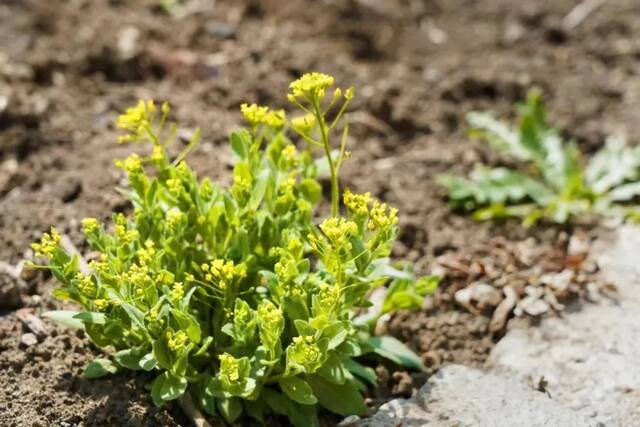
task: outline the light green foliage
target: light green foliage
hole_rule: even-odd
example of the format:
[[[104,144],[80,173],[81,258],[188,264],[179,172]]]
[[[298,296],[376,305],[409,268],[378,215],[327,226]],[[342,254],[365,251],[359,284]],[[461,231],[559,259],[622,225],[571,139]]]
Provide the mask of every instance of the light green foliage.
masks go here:
[[[338,174],[342,161],[347,157],[345,111],[354,91],[330,90],[334,78],[313,72],[292,83],[289,98],[305,115],[288,121],[284,112],[246,103],[240,108],[250,127],[233,132],[229,141],[235,157],[232,186],[223,187],[201,178],[182,159],[197,142],[197,134],[183,152],[171,160],[167,150],[174,140],[174,128],[166,124],[169,108],[142,101],[119,117],[118,125],[127,132],[118,141],[151,144],[150,155],[135,154],[115,164],[128,174],[129,188],[123,192],[134,206],[132,215],[115,214],[109,228],[91,217],[83,220],[83,229],[90,247],[100,255],[90,263],[91,274],[80,273],[77,258],[64,251],[55,228],[33,247],[39,255],[48,258],[48,267],[64,286],[54,291],[57,297],[80,304],[84,312],[53,312],[49,316],[70,326],[82,326],[97,345],[115,349],[113,360],[98,359],[87,368],[88,378],[110,373],[122,368],[151,371],[157,375],[151,387],[152,400],[158,405],[189,393],[199,407],[232,422],[244,413],[264,423],[270,413],[285,415],[297,426],[317,425],[317,404],[341,415],[366,414],[361,393],[367,383],[375,383],[375,373],[354,359],[372,351],[420,370],[420,360],[403,345],[393,338],[370,337],[371,323],[353,322],[358,309],[370,306],[366,296],[373,288],[387,284],[390,290],[381,313],[419,306],[422,296],[434,290],[438,278],[416,278],[410,268],[395,268],[387,259],[397,232],[397,211],[365,194],[343,193],[344,216],[340,216]],[[332,216],[316,222],[313,209],[323,198],[317,176],[323,162],[329,169],[332,191]],[[332,148],[332,135],[339,125],[343,130],[337,153]],[[298,148],[286,134],[290,127],[300,137],[303,148]],[[318,146],[325,158],[314,158]]]
[[[593,214],[624,219],[638,217],[638,207],[627,204],[640,194],[640,147],[629,147],[621,140],[610,137],[605,148],[599,151],[585,166],[575,142],[564,141],[558,131],[547,123],[545,110],[539,92],[533,89],[528,95],[526,103],[518,106],[518,125],[513,128],[485,113],[469,113],[468,118],[474,136],[487,140],[493,148],[507,155],[512,160],[526,163],[522,168],[528,172],[501,167],[495,168],[477,167],[467,179],[448,175],[439,177],[439,182],[449,190],[451,202],[456,206],[474,211],[474,218],[481,220],[512,216],[521,217],[526,226],[534,225],[542,217],[562,224],[574,216]]]

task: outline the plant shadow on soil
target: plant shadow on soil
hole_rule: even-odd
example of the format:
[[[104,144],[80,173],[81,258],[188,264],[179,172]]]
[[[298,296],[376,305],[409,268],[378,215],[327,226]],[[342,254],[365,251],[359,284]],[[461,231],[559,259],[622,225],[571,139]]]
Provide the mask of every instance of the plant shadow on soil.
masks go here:
[[[498,236],[515,242],[533,235],[540,247],[555,241],[562,230],[554,227],[525,232],[515,221],[500,225],[476,224],[467,217],[449,212],[444,191],[433,182],[436,173],[466,173],[476,162],[499,164],[501,160],[481,143],[468,139],[464,117],[470,110],[490,110],[507,117],[531,85],[543,88],[553,119],[588,153],[599,147],[607,134],[624,129],[632,142],[640,140],[639,99],[628,94],[639,93],[640,48],[632,41],[640,39],[639,6],[634,0],[611,0],[573,31],[563,30],[561,22],[577,1],[515,3],[511,0],[391,1],[386,2],[281,0],[221,2],[179,20],[160,11],[155,0],[134,1],[86,0],[58,3],[28,0],[0,4],[0,190],[0,261],[18,264],[33,239],[53,224],[84,250],[78,221],[87,215],[107,219],[112,211],[128,210],[113,188],[121,181],[111,160],[125,157],[133,148],[114,144],[116,133],[113,123],[117,113],[140,97],[169,101],[184,133],[202,125],[203,142],[189,160],[202,176],[228,181],[231,158],[225,143],[228,130],[240,124],[239,103],[256,101],[286,108],[286,84],[303,72],[317,70],[331,73],[342,86],[354,85],[357,93],[351,118],[353,161],[346,163],[343,185],[372,194],[399,208],[402,231],[393,256],[415,262],[421,272],[429,271],[438,255],[457,253]],[[30,347],[20,343],[21,334],[28,332],[11,309],[0,316],[0,426],[81,424],[103,426],[188,425],[177,408],[155,409],[144,389],[144,377],[129,373],[95,381],[81,380],[82,368],[99,353],[83,337],[45,321],[49,334]],[[418,312],[396,314],[387,329],[419,352],[430,369],[428,375],[399,371],[391,365],[376,366],[381,385],[369,395],[372,407],[395,396],[409,396],[438,368],[451,362],[481,367],[498,336],[487,333],[488,315],[471,313],[452,303],[452,289],[443,288],[440,295]],[[39,312],[63,307],[49,295],[54,283],[39,274],[23,304]]]

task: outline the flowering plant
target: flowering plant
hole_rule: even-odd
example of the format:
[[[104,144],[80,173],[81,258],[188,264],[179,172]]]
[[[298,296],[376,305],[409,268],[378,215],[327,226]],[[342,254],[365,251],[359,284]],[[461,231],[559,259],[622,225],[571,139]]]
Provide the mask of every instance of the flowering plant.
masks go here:
[[[134,206],[133,215],[114,214],[111,230],[92,217],[81,222],[89,245],[100,254],[81,272],[78,257],[63,250],[55,228],[33,247],[64,287],[54,290],[55,297],[80,303],[84,312],[57,311],[47,314],[57,320],[82,327],[97,346],[115,348],[112,358],[98,358],[89,365],[84,375],[94,378],[123,368],[156,372],[150,393],[157,406],[188,394],[199,408],[233,422],[244,413],[264,423],[272,413],[286,416],[297,426],[317,425],[317,404],[339,415],[362,415],[368,412],[360,392],[377,381],[374,371],[356,360],[369,351],[421,370],[421,359],[392,337],[372,337],[371,323],[357,319],[358,310],[370,306],[367,296],[374,287],[389,284],[389,292],[378,315],[395,309],[415,307],[437,284],[437,277],[415,278],[412,269],[391,264],[388,257],[397,231],[397,211],[367,194],[343,193],[344,215],[340,214],[338,173],[347,153],[346,109],[354,90],[331,90],[333,77],[312,72],[291,83],[289,100],[305,114],[289,121],[283,111],[243,103],[241,110],[250,127],[233,132],[229,141],[235,157],[232,186],[226,188],[199,178],[183,159],[198,140],[198,133],[174,160],[167,153],[175,134],[167,124],[169,106],[141,101],[118,118],[118,126],[126,131],[118,142],[150,143],[152,150],[148,156],[134,154],[115,164],[127,173],[130,188],[124,193]],[[314,207],[322,200],[322,189],[317,179],[326,167],[331,179],[331,216],[314,225]],[[332,145],[332,136],[342,123],[341,141],[336,152]],[[286,135],[291,128],[303,143],[301,150]],[[315,159],[316,148],[320,148],[325,157]]]

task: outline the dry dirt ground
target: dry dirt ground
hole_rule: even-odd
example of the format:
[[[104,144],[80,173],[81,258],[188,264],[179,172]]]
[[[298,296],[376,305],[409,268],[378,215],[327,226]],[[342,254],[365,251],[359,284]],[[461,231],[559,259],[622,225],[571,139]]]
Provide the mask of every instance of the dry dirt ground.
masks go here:
[[[13,266],[23,259],[31,241],[53,224],[82,248],[78,222],[85,216],[109,217],[111,212],[130,209],[113,189],[123,177],[113,166],[113,157],[124,157],[131,147],[116,146],[114,120],[118,112],[141,97],[170,102],[184,133],[202,126],[204,141],[189,160],[202,173],[224,181],[229,177],[230,155],[226,146],[227,131],[240,124],[239,105],[246,100],[286,107],[285,94],[288,82],[306,71],[317,70],[334,74],[340,85],[357,88],[350,147],[354,158],[345,168],[344,185],[370,192],[400,208],[402,233],[393,255],[415,261],[423,272],[429,270],[436,256],[460,253],[497,235],[513,243],[533,235],[538,245],[555,245],[564,230],[546,225],[526,232],[516,224],[481,225],[449,210],[445,195],[432,178],[442,172],[463,173],[479,161],[496,164],[500,160],[480,143],[467,138],[464,114],[477,108],[509,117],[514,103],[532,86],[542,87],[553,119],[588,153],[601,146],[607,134],[624,132],[632,142],[640,141],[640,4],[635,0],[610,0],[572,29],[564,19],[580,0],[517,2],[510,0],[344,0],[186,1],[186,17],[172,16],[151,0],[73,0],[65,1],[5,0],[0,3],[0,260]],[[84,338],[48,323],[37,344],[20,343],[21,335],[29,331],[12,308],[0,311],[0,426],[124,426],[187,425],[178,408],[155,409],[143,391],[146,378],[127,374],[90,383],[78,377],[84,364],[100,352]],[[488,317],[463,311],[441,296],[421,313],[403,315],[391,323],[390,330],[399,337],[415,336],[410,342],[423,356],[431,371],[448,362],[482,364],[496,337],[487,332]],[[378,366],[382,387],[372,395],[372,403],[395,394],[407,394],[425,378]],[[48,295],[54,283],[40,274],[31,280],[22,304],[38,312],[60,306]],[[0,285],[11,279],[0,274]]]

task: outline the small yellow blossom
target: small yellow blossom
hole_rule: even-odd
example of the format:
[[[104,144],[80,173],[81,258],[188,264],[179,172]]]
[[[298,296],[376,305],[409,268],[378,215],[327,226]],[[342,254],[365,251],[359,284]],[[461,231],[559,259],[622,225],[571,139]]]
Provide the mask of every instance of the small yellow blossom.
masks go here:
[[[334,309],[339,301],[340,297],[340,289],[337,285],[330,286],[326,283],[321,283],[319,286],[320,291],[318,293],[315,298],[313,305],[314,315],[322,314],[326,314]]]
[[[222,259],[217,259],[208,264],[202,264],[201,270],[210,272],[205,275],[205,280],[210,281],[216,281],[219,288],[224,289],[235,279],[241,279],[246,277],[247,271],[245,263],[235,264],[232,260],[226,261]]]
[[[186,219],[186,214],[182,212],[176,208],[172,208],[167,211],[166,216],[166,221],[168,229],[174,229],[181,223]]]
[[[140,100],[135,106],[129,108],[117,118],[117,126],[132,133],[129,138],[119,138],[118,142],[122,143],[123,142],[134,141],[138,139],[144,131],[148,130],[153,119],[153,116],[156,110],[155,104],[151,100],[147,101]]]
[[[285,114],[284,110],[272,110],[265,106],[260,106],[254,103],[252,104],[243,103],[241,106],[241,111],[246,121],[253,127],[260,125],[265,125],[274,128],[280,128],[284,126],[285,120]]]
[[[293,341],[287,349],[287,365],[295,364],[302,367],[306,373],[314,373],[322,364],[325,356],[318,346],[314,336],[309,335],[307,336],[297,336],[293,338]]]
[[[336,248],[343,247],[347,249],[351,249],[349,238],[358,232],[357,223],[342,218],[334,218],[325,219],[320,225],[320,228],[328,239]]]
[[[372,230],[376,227],[382,229],[397,224],[398,220],[397,215],[397,209],[393,208],[389,208],[386,203],[381,203],[376,199],[370,212],[370,220],[368,226],[369,229]]]
[[[353,87],[349,87],[345,92],[344,96],[346,100],[350,100],[353,99],[354,95],[354,89]]]
[[[163,147],[159,145],[154,145],[152,151],[150,158],[152,161],[157,162],[162,161],[166,156],[165,151]]]
[[[297,132],[301,134],[306,135],[310,133],[314,128],[316,124],[316,119],[314,115],[310,114],[306,114],[306,115],[293,118],[291,121],[291,127]]]
[[[91,234],[98,230],[100,226],[100,225],[99,221],[95,218],[87,217],[89,218],[84,218],[81,222],[83,229],[83,233],[86,235]]]
[[[288,98],[292,101],[298,98],[305,98],[309,100],[318,99],[322,99],[326,93],[326,89],[330,87],[334,84],[334,78],[331,76],[323,73],[315,72],[304,74],[298,79],[292,82],[289,87],[290,91]]]
[[[76,286],[80,294],[86,297],[90,298],[95,296],[96,287],[90,276],[86,275],[82,273],[78,272],[75,277]]]
[[[170,292],[170,297],[173,301],[177,302],[181,300],[184,296],[184,287],[182,282],[175,282],[172,287],[171,291]]]
[[[231,382],[237,382],[240,378],[240,365],[239,361],[228,353],[224,353],[219,356],[220,364],[220,375],[224,377]]]
[[[294,161],[297,154],[297,150],[295,146],[291,144],[288,144],[282,151],[282,155],[287,161],[292,162]]]
[[[371,197],[369,192],[362,194],[356,194],[352,193],[349,189],[346,189],[343,197],[344,203],[348,210],[355,215],[360,216],[364,216],[368,215],[369,211],[369,204],[371,200]]]
[[[133,153],[123,161],[118,159],[115,163],[116,167],[117,167],[131,174],[137,173],[142,170],[142,163],[140,157],[135,153]]]
[[[93,300],[93,303],[96,310],[100,312],[100,311],[104,311],[109,307],[110,303],[110,301],[105,299],[99,298],[101,299],[97,299]]]
[[[174,333],[170,330],[166,332],[167,345],[172,352],[176,353],[183,349],[188,340],[188,337],[184,331],[179,331]]]
[[[35,252],[36,256],[39,256],[51,258],[56,250],[59,246],[61,241],[61,237],[55,228],[52,227],[50,233],[44,233],[40,243],[33,243],[31,246]]]

